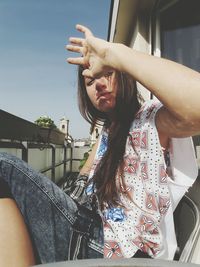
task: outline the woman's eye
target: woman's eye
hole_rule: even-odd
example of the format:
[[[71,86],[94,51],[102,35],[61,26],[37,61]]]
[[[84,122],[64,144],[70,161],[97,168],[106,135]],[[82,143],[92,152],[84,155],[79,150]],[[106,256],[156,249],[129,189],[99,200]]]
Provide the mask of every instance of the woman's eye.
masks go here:
[[[103,76],[106,77],[110,77],[113,73],[113,71],[111,71],[107,73]]]
[[[95,80],[96,79],[91,79],[89,80],[88,80],[86,84],[87,86],[91,86]]]

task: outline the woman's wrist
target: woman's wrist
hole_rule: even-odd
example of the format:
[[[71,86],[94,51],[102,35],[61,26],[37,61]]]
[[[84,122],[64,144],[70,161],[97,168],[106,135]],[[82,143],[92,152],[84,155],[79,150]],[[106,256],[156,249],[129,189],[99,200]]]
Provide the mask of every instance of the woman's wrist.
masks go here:
[[[125,71],[124,66],[124,59],[125,53],[128,51],[125,51],[129,48],[120,43],[111,43],[111,47],[110,45],[108,53],[107,61],[112,69],[114,69],[118,71]]]

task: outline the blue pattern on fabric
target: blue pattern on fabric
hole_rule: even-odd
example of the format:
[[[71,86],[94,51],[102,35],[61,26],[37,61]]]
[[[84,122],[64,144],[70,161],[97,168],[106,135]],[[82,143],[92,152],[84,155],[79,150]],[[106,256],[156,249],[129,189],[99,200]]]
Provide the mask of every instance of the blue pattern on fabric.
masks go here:
[[[97,152],[96,160],[99,161],[103,156],[107,149],[108,139],[107,133],[103,132],[101,138],[100,144],[98,149]],[[91,183],[86,187],[85,191],[87,195],[91,195],[91,194],[95,193],[94,183],[93,182]]]
[[[124,213],[124,209],[122,208],[108,208],[110,209],[106,209],[104,215],[105,219],[108,220],[110,219],[111,220],[115,222],[121,222],[125,220],[126,218],[125,214]]]
[[[90,183],[86,188],[85,191],[87,195],[90,195],[94,193],[95,192],[94,187],[94,183]]]
[[[100,145],[97,153],[97,157],[98,159],[103,156],[107,149],[108,141],[108,136],[104,134],[102,136]]]

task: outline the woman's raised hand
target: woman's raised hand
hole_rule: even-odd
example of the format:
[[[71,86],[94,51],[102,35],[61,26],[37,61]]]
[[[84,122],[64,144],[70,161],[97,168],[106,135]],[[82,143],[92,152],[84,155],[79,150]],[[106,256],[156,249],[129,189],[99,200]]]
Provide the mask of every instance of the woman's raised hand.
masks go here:
[[[112,68],[109,63],[108,56],[111,44],[111,43],[108,42],[104,40],[97,38],[94,37],[92,33],[87,27],[80,25],[76,25],[76,29],[81,32],[85,34],[85,38],[71,37],[69,40],[71,44],[66,46],[67,50],[80,53],[83,56],[77,57],[71,57],[67,59],[68,63],[77,65],[81,65],[85,68],[83,72],[84,77],[85,76],[92,77],[96,77],[97,78],[105,74],[112,69]]]

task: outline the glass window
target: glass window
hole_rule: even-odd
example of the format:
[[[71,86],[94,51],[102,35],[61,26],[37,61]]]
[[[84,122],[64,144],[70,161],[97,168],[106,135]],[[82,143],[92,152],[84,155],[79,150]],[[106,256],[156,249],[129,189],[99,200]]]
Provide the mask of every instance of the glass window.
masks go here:
[[[163,57],[170,59],[185,65],[198,71],[200,71],[200,8],[200,0],[180,0],[164,11],[162,12],[161,17],[161,52]]]

